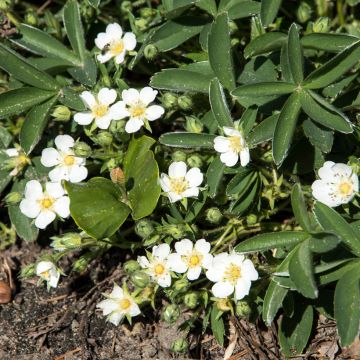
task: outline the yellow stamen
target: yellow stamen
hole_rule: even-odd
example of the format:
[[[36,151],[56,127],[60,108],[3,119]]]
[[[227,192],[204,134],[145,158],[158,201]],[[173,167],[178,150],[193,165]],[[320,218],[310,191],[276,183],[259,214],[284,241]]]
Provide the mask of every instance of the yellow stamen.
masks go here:
[[[118,40],[120,41],[113,42],[110,46],[110,51],[113,56],[116,56],[121,54],[124,50],[124,44],[122,40]]]
[[[232,136],[228,138],[230,143],[229,146],[231,150],[237,153],[240,153],[242,151],[243,147],[241,143],[241,137],[239,136]]]
[[[353,187],[351,183],[347,182],[344,182],[339,185],[339,190],[342,195],[346,196],[350,195],[353,191]]]
[[[171,191],[172,191],[179,195],[183,193],[188,187],[188,181],[183,177],[179,177],[181,178],[176,178],[170,179],[170,183]]]
[[[224,280],[227,281],[228,281],[234,285],[241,276],[241,271],[240,267],[234,264],[230,264],[225,272]]]
[[[128,310],[131,306],[131,301],[128,299],[124,298],[119,301],[119,305],[122,310]]]
[[[68,166],[74,165],[75,161],[75,157],[72,155],[68,155],[64,157],[64,164]]]
[[[203,257],[201,254],[197,253],[193,253],[188,257],[187,261],[189,269],[200,265]]]
[[[50,274],[48,269],[47,271],[45,271],[41,273],[41,277],[43,277],[45,279],[49,279],[50,278]]]
[[[93,116],[97,118],[102,117],[107,114],[108,110],[108,106],[103,104],[97,104],[92,108],[92,112]]]
[[[154,268],[154,273],[159,276],[160,275],[162,275],[164,273],[165,269],[165,267],[161,264],[157,264]]]
[[[142,117],[146,114],[145,113],[146,108],[141,106],[137,106],[132,108],[131,107],[130,112],[132,117]]]
[[[49,197],[46,197],[40,200],[40,206],[44,209],[48,209],[53,206],[54,201],[53,199]]]

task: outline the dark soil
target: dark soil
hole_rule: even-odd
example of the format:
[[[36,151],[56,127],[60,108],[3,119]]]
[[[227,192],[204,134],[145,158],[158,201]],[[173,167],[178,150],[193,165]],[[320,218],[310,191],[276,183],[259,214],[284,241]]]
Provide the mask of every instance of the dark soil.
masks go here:
[[[150,359],[205,359],[214,360],[226,358],[230,360],[249,359],[281,359],[281,351],[276,340],[276,325],[269,329],[260,323],[254,325],[238,319],[230,319],[229,331],[224,349],[219,346],[210,334],[201,337],[196,335],[190,336],[190,348],[188,354],[174,354],[170,349],[172,341],[181,336],[176,325],[168,325],[162,321],[159,316],[151,311],[146,312],[143,317],[136,318],[132,326],[125,324],[116,327],[109,323],[95,309],[96,304],[102,299],[101,293],[111,289],[113,281],[120,283],[123,275],[119,259],[124,258],[121,253],[113,252],[104,256],[101,260],[93,262],[86,272],[80,275],[74,273],[62,278],[59,287],[48,292],[44,286],[36,287],[36,280],[17,281],[16,277],[21,267],[35,261],[40,252],[40,247],[35,244],[12,245],[0,254],[0,279],[9,279],[7,268],[11,267],[11,275],[16,283],[12,302],[0,305],[0,360],[51,360],[98,359],[104,360],[117,359],[133,360]],[[342,352],[338,344],[334,323],[320,316],[317,328],[314,332],[312,342],[308,347],[305,355],[296,359],[359,359],[359,344],[355,344],[352,348]],[[68,267],[69,258],[63,263],[64,269]]]

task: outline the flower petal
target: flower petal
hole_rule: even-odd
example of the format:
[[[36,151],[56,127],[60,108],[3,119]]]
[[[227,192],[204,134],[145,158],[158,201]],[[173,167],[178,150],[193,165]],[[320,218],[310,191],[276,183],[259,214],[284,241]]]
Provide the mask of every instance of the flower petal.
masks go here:
[[[10,149],[6,149],[5,152],[8,155],[6,156],[13,157],[19,156],[19,151],[15,148],[8,148]]]
[[[163,115],[165,111],[164,108],[158,105],[154,105],[150,106],[146,109],[145,114],[146,119],[150,121],[153,121],[159,118]]]
[[[174,253],[173,253],[168,256],[168,260],[167,262],[170,270],[175,272],[178,273],[185,273],[187,270],[187,266],[185,262],[183,261],[182,260],[180,254]]]
[[[54,197],[52,198],[57,199],[61,197],[65,194],[65,191],[60,182],[47,182],[45,185],[46,189],[46,193],[47,192],[49,196]]]
[[[336,174],[340,174],[346,177],[350,177],[352,175],[353,171],[351,167],[345,164],[341,163],[337,163],[332,167],[332,171]]]
[[[214,140],[214,148],[217,152],[224,153],[229,151],[229,147],[230,143],[228,139],[225,137],[221,136],[217,136]]]
[[[174,192],[168,192],[168,194],[167,194],[169,199],[171,203],[174,203],[182,199],[183,197],[183,196],[178,194]]]
[[[146,104],[147,105],[154,101],[158,93],[158,91],[153,89],[150,87],[143,87],[145,88],[141,89],[139,96],[142,103]]]
[[[125,51],[121,52],[120,54],[116,55],[115,60],[116,64],[122,64],[124,61],[126,53]]]
[[[209,242],[208,242],[204,239],[200,239],[196,241],[195,245],[195,249],[200,252],[200,253],[204,255],[209,253],[211,248],[211,246]]]
[[[64,180],[68,181],[69,179],[69,174],[68,167],[66,166],[62,166],[60,165],[51,170],[48,175],[51,181],[54,182],[61,182],[59,181]]]
[[[247,259],[245,259],[241,267],[241,271],[242,277],[243,277],[251,281],[254,281],[258,279],[258,273],[255,268],[251,260]]]
[[[184,191],[181,195],[183,197],[193,197],[197,198],[199,194],[199,188],[195,187],[191,187],[193,188],[189,188]]]
[[[60,278],[60,274],[56,269],[51,275],[49,280],[48,283],[50,287],[56,288],[58,284]]]
[[[110,114],[110,116],[115,120],[119,120],[130,116],[130,114],[128,110],[126,108],[125,102],[123,101],[119,101],[112,105],[109,110]]]
[[[122,27],[117,23],[112,23],[106,26],[106,34],[108,34],[111,38],[112,39],[118,40],[122,37],[123,33]]]
[[[139,315],[141,312],[139,307],[133,300],[131,306],[129,310],[129,315],[132,317]]]
[[[40,161],[43,166],[48,167],[52,167],[57,165],[60,163],[60,159],[61,157],[58,151],[54,148],[46,148],[42,150],[41,158]]]
[[[224,130],[225,135],[230,136],[238,136],[242,137],[242,134],[237,130],[233,128],[229,127],[223,127],[223,132]]]
[[[124,316],[125,315],[119,312],[113,312],[108,318],[109,322],[110,322],[116,326],[118,326],[122,319],[123,319]]]
[[[95,97],[92,93],[88,91],[85,91],[80,94],[80,96],[81,98],[87,107],[90,109],[96,105],[97,103]]]
[[[111,59],[112,57],[113,59],[113,57],[112,53],[108,51],[104,54],[98,54],[97,56],[97,60],[101,63],[105,63]]]
[[[170,179],[169,176],[163,173],[162,173],[159,180],[160,184],[161,187],[164,192],[169,192],[171,189]]]
[[[55,144],[56,146],[59,150],[66,151],[73,147],[75,142],[73,138],[71,136],[67,135],[58,135],[55,139]]]
[[[175,247],[176,252],[181,255],[187,255],[191,253],[193,249],[193,244],[191,240],[187,239],[183,239],[183,240],[176,242],[174,247]]]
[[[129,88],[131,89],[123,90],[122,93],[122,100],[126,103],[124,104],[131,105],[137,103],[139,100],[140,95],[138,91],[139,90],[137,90],[133,88]]]
[[[35,272],[36,270],[36,275],[39,276],[43,273],[48,271],[54,268],[55,266],[53,262],[49,261],[40,261],[36,266]]]
[[[240,160],[241,166],[245,167],[250,161],[250,153],[248,148],[246,146],[240,153]]]
[[[316,180],[312,185],[312,194],[315,199],[325,204],[330,207],[336,207],[340,205],[342,203],[337,198],[330,196],[330,194],[334,193],[335,195],[336,191],[333,186],[322,180]]]
[[[101,50],[107,45],[111,42],[111,38],[109,35],[109,34],[103,32],[98,34],[94,41],[96,46]]]
[[[190,187],[195,187],[200,186],[203,181],[203,175],[199,168],[194,167],[189,170],[186,175],[185,178],[188,182]]]
[[[117,95],[116,91],[114,89],[102,88],[98,93],[97,97],[99,102],[100,103],[104,105],[109,105],[115,102]]]
[[[180,161],[178,162],[174,162],[170,164],[168,172],[170,178],[174,178],[185,177],[187,173],[187,166],[184,161]]]
[[[170,253],[170,247],[168,244],[164,243],[157,246],[154,246],[152,252],[153,256],[158,258],[160,260],[164,260]]]
[[[70,201],[69,197],[65,196],[61,197],[62,198],[57,199],[53,205],[53,208],[54,210],[59,216],[63,218],[67,218],[70,214],[70,208],[69,210]]]
[[[40,207],[38,203],[36,201],[25,198],[20,203],[19,207],[21,212],[26,216],[30,218],[36,218],[40,212]]]
[[[55,220],[56,216],[54,212],[47,210],[42,210],[36,218],[35,222],[35,226],[40,229],[45,229],[49,224]]]
[[[213,285],[211,290],[212,290],[213,295],[218,298],[225,298],[232,294],[234,291],[234,286],[232,285],[228,282],[219,281]]]
[[[31,200],[36,200],[42,197],[43,193],[42,185],[41,185],[39,181],[35,180],[31,180],[26,183],[26,184],[24,192],[25,198]]]
[[[171,276],[168,274],[162,276],[157,278],[157,282],[160,286],[165,288],[170,286],[171,284]]]
[[[131,51],[135,49],[137,42],[135,34],[131,32],[126,32],[124,35],[123,40],[125,49],[128,51]]]
[[[82,181],[87,178],[88,172],[88,171],[86,167],[84,166],[73,166],[70,171],[69,176],[69,181],[73,183],[77,183]]]
[[[137,118],[130,118],[130,120],[126,122],[125,129],[126,132],[129,133],[133,133],[138,131],[143,125],[144,124],[143,121]]]
[[[122,288],[118,285],[115,282],[114,287],[112,291],[109,295],[109,296],[113,298],[117,298],[119,299],[124,297],[124,292]]]
[[[108,129],[108,128],[110,124],[112,119],[110,114],[108,114],[99,118],[96,118],[95,121],[96,125],[101,129]]]
[[[88,125],[93,121],[94,117],[92,113],[90,112],[79,112],[81,113],[76,113],[74,116],[74,121],[80,125]]]
[[[242,278],[238,280],[235,286],[235,296],[236,300],[240,300],[244,298],[244,297],[248,295],[251,287],[251,283],[249,280]]]
[[[113,312],[117,310],[118,310],[119,306],[117,302],[111,299],[106,299],[97,304],[96,307],[101,309],[103,310],[103,314],[104,316],[108,315]]]
[[[235,165],[238,161],[239,157],[238,154],[232,151],[228,151],[228,152],[223,153],[220,155],[220,159],[226,166],[231,167]]]
[[[187,273],[187,279],[191,281],[198,279],[201,273],[201,269],[202,270],[200,266],[195,266],[197,267],[189,268],[189,269]]]
[[[148,260],[145,256],[138,256],[137,259],[137,261],[141,267],[142,268],[148,268],[150,264]]]

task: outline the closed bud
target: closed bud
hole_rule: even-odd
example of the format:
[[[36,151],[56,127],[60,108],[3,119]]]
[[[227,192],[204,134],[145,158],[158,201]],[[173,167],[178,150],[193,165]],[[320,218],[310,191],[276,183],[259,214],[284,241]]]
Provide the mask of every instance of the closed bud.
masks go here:
[[[148,60],[153,60],[159,54],[159,50],[156,45],[152,44],[150,44],[146,46],[144,50],[144,57]]]
[[[100,145],[105,147],[111,145],[113,141],[113,137],[110,132],[104,131],[100,131],[94,138],[94,142]]]
[[[187,110],[191,110],[192,106],[193,106],[193,102],[191,97],[187,95],[182,95],[178,97],[178,105],[180,108],[181,109],[187,111]]]
[[[355,174],[359,175],[360,173],[360,159],[355,156],[350,156],[349,159],[348,164],[352,169]]]
[[[75,155],[79,157],[87,158],[92,154],[92,150],[90,146],[86,143],[81,141],[77,141],[79,142],[76,142],[73,148]]]
[[[250,315],[251,311],[251,309],[249,305],[246,301],[238,301],[236,305],[236,315],[241,318],[246,318]]]
[[[182,292],[187,290],[189,286],[189,281],[185,278],[177,280],[173,283],[173,286],[174,290],[178,292]]]
[[[223,216],[219,208],[215,207],[211,207],[213,208],[209,208],[206,212],[206,220],[211,223],[213,224],[217,224],[222,220]]]
[[[167,110],[174,109],[177,107],[177,103],[178,99],[177,95],[169,92],[163,95],[161,100],[163,105]]]
[[[0,0],[0,10],[2,11],[6,11],[10,9],[12,5],[13,0]]]
[[[121,12],[125,13],[131,11],[132,9],[132,1],[122,1],[121,6]]]
[[[329,32],[331,23],[329,18],[327,17],[320,17],[314,22],[312,27],[312,31],[316,33],[325,33]]]
[[[296,13],[297,15],[298,20],[300,23],[304,23],[308,21],[309,20],[311,16],[312,10],[311,6],[306,2],[304,1],[302,1],[299,6]]]
[[[148,20],[143,18],[139,18],[141,19],[136,19],[134,23],[135,23],[135,27],[140,31],[142,31],[146,30],[148,24]]]
[[[230,301],[227,299],[220,299],[216,302],[216,306],[220,311],[225,312],[230,311],[232,308]]]
[[[186,233],[186,229],[184,225],[180,224],[177,225],[173,224],[174,225],[170,225],[163,229],[166,234],[170,235],[176,239],[181,239]]]
[[[185,127],[186,131],[193,133],[202,133],[203,129],[203,125],[197,118],[192,116],[188,116],[187,118],[186,116],[186,122]]]
[[[197,292],[193,291],[188,293],[184,296],[184,303],[189,309],[193,309],[196,308],[199,302],[199,296]]]
[[[172,161],[177,162],[181,161],[185,162],[187,157],[186,153],[180,150],[173,152],[172,155]]]
[[[178,305],[174,304],[167,305],[163,312],[163,320],[170,324],[176,322],[176,321],[180,316],[180,309]]]
[[[194,167],[199,168],[203,165],[203,161],[199,155],[195,154],[193,154],[188,157],[186,161],[189,166],[189,167],[194,168]]]
[[[54,236],[50,238],[54,241],[52,241],[51,245],[54,249],[55,250],[59,251],[70,250],[75,250],[80,248],[82,244],[82,237],[79,233],[69,232],[71,233],[66,233],[61,236]]]
[[[154,231],[154,228],[151,221],[148,219],[142,219],[138,221],[137,221],[135,225],[135,231],[137,235],[144,239],[148,238]]]
[[[258,219],[256,215],[255,214],[251,214],[246,217],[246,221],[248,225],[253,225],[257,223]]]
[[[114,168],[110,171],[110,177],[112,182],[120,185],[123,186],[125,185],[125,175],[122,169],[118,167]]]
[[[94,254],[90,252],[88,252],[82,255],[73,263],[72,268],[75,272],[81,273],[86,270],[87,267],[91,261],[94,257]]]
[[[174,352],[183,353],[187,351],[188,349],[188,341],[184,338],[181,338],[174,340],[171,345],[171,350]]]
[[[131,274],[140,269],[140,267],[139,263],[135,260],[128,260],[130,261],[126,261],[123,266],[125,272],[130,275]]]
[[[155,14],[156,16],[156,10],[153,9],[148,7],[145,7],[140,9],[140,16],[143,18],[150,18],[154,16]]]
[[[132,273],[130,277],[131,282],[136,286],[140,288],[144,288],[150,283],[150,279],[149,275],[144,272],[139,270]]]
[[[15,205],[19,203],[22,199],[22,194],[18,192],[9,192],[5,197],[5,201],[7,205]]]
[[[38,23],[38,18],[35,12],[31,11],[30,11],[26,13],[24,17],[24,22],[29,25],[34,26],[36,26]]]
[[[52,115],[56,121],[69,121],[71,117],[71,110],[67,107],[63,105],[59,105],[58,107],[57,105],[52,113]]]

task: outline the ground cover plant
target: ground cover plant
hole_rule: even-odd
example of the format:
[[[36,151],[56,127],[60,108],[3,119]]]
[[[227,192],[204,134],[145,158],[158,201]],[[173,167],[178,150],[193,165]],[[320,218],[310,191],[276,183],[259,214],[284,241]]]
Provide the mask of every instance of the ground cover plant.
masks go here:
[[[18,282],[37,280],[32,286],[45,287],[50,295],[69,277],[81,276],[111,255],[116,267],[106,275],[112,281],[95,283],[91,315],[111,323],[111,330],[128,323],[128,328],[154,314],[179,332],[170,346],[173,355],[188,356],[196,343],[210,334],[225,352],[221,358],[230,359],[238,343],[240,321],[275,329],[277,350],[259,348],[259,358],[287,358],[307,354],[320,318],[337,324],[333,339],[343,350],[358,343],[360,316],[360,207],[359,200],[360,147],[359,114],[360,4],[355,0],[340,1],[156,0],[118,1],[104,0],[28,2],[5,0],[0,1],[0,152],[1,230],[0,247],[3,251],[21,243],[38,242],[43,250],[21,268]],[[14,288],[9,270],[7,280],[2,282],[3,303],[9,303]],[[92,358],[83,349],[82,357]],[[5,260],[0,270],[7,272]]]

